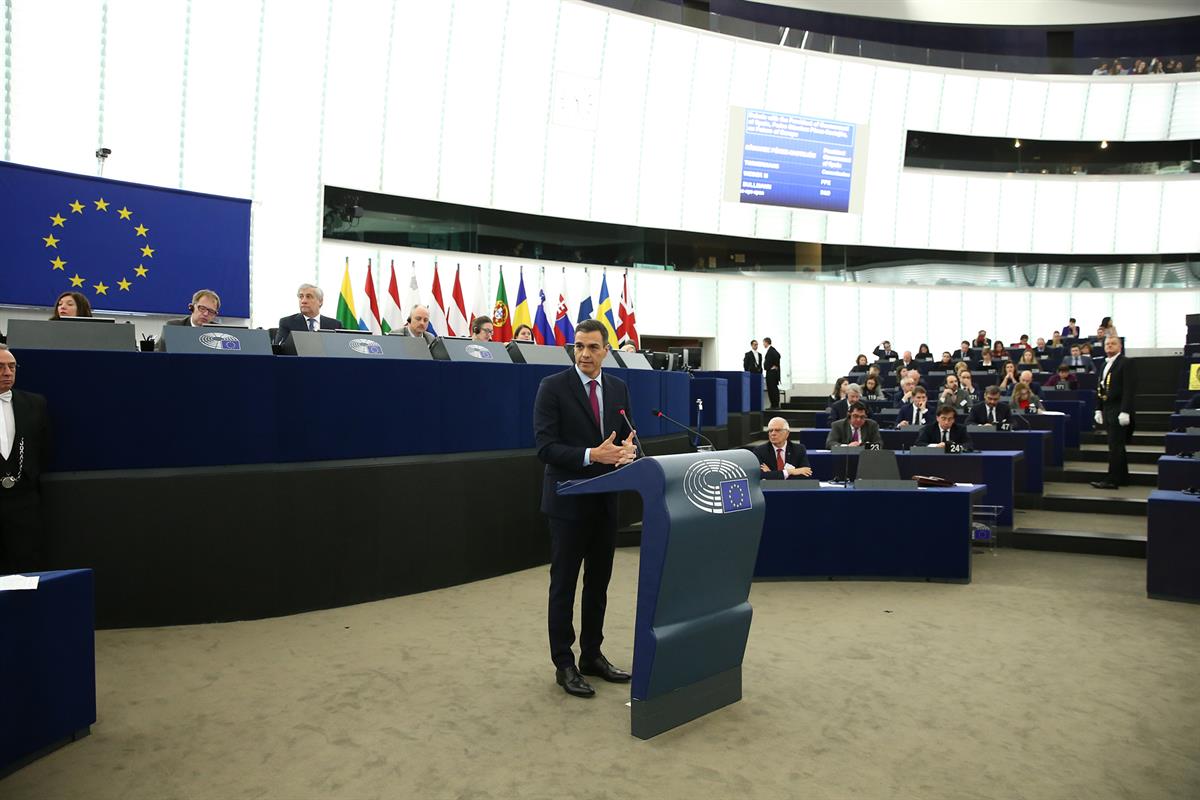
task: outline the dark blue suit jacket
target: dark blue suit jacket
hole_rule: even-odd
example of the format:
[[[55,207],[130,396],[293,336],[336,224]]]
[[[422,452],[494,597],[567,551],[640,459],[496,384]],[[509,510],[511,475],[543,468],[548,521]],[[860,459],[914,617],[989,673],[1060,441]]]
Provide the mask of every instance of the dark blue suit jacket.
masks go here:
[[[751,449],[762,465],[767,465],[771,471],[762,473],[762,479],[783,479],[783,474],[776,467],[776,458],[774,446],[768,442]],[[789,441],[786,445],[784,451],[785,462],[794,467],[811,467],[805,446],[798,442]]]
[[[936,417],[931,422],[920,430],[914,446],[937,444],[941,441],[941,432]],[[956,422],[950,430],[950,441],[971,450],[973,446],[965,426]]]
[[[538,458],[545,464],[541,510],[549,516],[567,519],[585,519],[599,514],[610,515],[615,524],[618,507],[618,495],[614,493],[563,497],[556,494],[558,482],[595,477],[613,471],[615,467],[603,464],[583,466],[586,449],[599,446],[611,433],[616,432],[615,442],[622,442],[631,430],[618,409],[631,410],[628,388],[622,380],[601,370],[601,387],[603,394],[603,427],[597,427],[587,393],[574,366],[541,380],[534,404],[533,423]]]
[[[980,425],[989,424],[988,415],[988,408],[985,401],[974,406],[970,411],[968,415],[969,424]],[[1010,422],[1011,414],[1011,409],[1009,404],[1004,402],[997,402],[995,415],[997,420],[997,425]]]
[[[308,331],[307,323],[302,314],[298,313],[279,320],[275,344],[282,344],[288,337],[287,331]],[[342,327],[337,319],[319,315],[320,330],[336,330]]]
[[[902,404],[899,409],[896,419],[897,426],[901,420],[908,422],[908,427],[913,425],[913,405],[911,402]],[[935,418],[935,411],[927,402],[924,415],[924,419],[926,423]],[[922,423],[918,423],[919,428]]]

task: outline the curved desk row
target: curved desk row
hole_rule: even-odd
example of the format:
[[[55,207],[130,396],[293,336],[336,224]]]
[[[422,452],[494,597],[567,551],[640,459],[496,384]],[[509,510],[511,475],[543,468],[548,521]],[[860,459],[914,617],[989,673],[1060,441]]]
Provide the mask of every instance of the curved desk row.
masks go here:
[[[222,357],[184,354],[21,350],[18,387],[47,396],[55,440],[53,467],[57,471],[184,467],[333,460],[518,449],[533,447],[532,406],[541,379],[563,368],[543,365],[259,356]],[[675,432],[649,412],[654,407],[679,420],[689,418],[689,377],[684,373],[606,368],[630,385],[631,415],[644,438]]]

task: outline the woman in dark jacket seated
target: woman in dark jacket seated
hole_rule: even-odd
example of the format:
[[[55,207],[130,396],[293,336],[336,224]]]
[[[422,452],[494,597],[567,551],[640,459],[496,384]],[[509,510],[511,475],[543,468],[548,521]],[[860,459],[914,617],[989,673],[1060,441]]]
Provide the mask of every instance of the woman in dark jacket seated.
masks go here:
[[[843,377],[839,377],[835,383],[832,391],[828,399],[828,404],[831,405],[844,398],[845,394],[844,387],[847,383],[847,378]]]
[[[865,373],[868,371],[869,363],[868,357],[864,354],[859,354],[856,358],[856,362],[849,372],[850,374]]]
[[[878,377],[872,375],[868,376],[863,385],[862,400],[886,400],[886,395],[879,381]]]
[[[929,347],[926,343],[921,343],[913,360],[922,361],[932,361],[934,357]]]

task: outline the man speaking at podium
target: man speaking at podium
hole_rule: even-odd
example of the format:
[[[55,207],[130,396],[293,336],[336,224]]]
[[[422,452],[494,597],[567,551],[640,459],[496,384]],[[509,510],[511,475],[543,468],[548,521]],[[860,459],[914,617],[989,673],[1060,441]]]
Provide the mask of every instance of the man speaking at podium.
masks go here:
[[[601,653],[608,584],[611,576],[618,520],[618,494],[612,493],[564,497],[555,493],[558,482],[599,476],[633,461],[637,455],[635,436],[629,416],[630,401],[627,385],[616,377],[601,374],[601,365],[608,352],[605,329],[599,321],[590,319],[580,322],[575,329],[575,366],[542,380],[535,401],[533,420],[538,457],[545,465],[541,510],[547,515],[551,540],[551,567],[548,609],[549,644],[557,682],[570,696],[591,697],[595,691],[582,675],[594,675],[610,682],[628,682],[631,675],[613,666]],[[581,564],[584,572],[580,635],[580,660],[577,668],[572,649],[574,643],[573,606]]]

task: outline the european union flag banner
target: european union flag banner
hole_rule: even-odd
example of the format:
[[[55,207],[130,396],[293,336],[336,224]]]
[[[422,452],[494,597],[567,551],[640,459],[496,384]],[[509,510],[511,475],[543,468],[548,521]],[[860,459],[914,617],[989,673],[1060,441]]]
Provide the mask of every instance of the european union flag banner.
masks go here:
[[[250,201],[123,182],[0,162],[0,303],[49,307],[63,291],[81,291],[98,310],[185,314],[193,292],[204,287],[220,294],[222,317],[249,317],[249,259]]]
[[[723,514],[752,509],[748,479],[723,480],[720,484]]]

